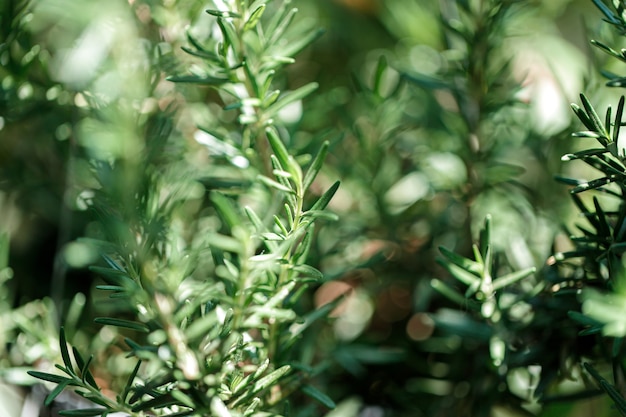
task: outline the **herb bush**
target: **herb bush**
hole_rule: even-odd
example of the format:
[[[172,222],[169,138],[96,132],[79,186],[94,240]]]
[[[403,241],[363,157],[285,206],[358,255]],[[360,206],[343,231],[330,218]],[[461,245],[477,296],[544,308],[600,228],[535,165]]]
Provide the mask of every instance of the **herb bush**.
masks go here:
[[[580,150],[565,137],[579,128],[557,112],[544,116],[533,93],[547,88],[533,66],[524,66],[524,34],[535,21],[547,23],[552,12],[533,2],[480,0],[358,2],[244,1],[96,1],[86,5],[66,0],[8,0],[1,5],[0,32],[0,167],[4,234],[0,240],[1,377],[8,383],[31,385],[43,379],[48,390],[43,406],[51,406],[69,391],[72,404],[62,415],[356,416],[361,415],[575,415],[578,399],[598,413],[624,413],[622,277],[624,152],[620,136],[624,98],[601,118],[586,94],[572,109],[582,125]],[[622,3],[593,1],[606,27],[592,43],[610,58],[625,61],[618,45],[626,27]],[[620,88],[624,83],[612,61],[593,57],[607,67],[608,86]],[[584,223],[573,221],[566,186]],[[574,57],[570,57],[569,77],[578,76]],[[567,90],[565,76],[554,88]],[[568,179],[588,175],[592,180]]]

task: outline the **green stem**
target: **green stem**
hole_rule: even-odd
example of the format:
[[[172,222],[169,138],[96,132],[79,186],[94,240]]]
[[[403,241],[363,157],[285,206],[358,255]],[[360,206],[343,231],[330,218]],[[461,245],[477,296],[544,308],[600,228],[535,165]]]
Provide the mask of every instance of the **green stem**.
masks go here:
[[[295,250],[298,244],[294,237],[301,225],[303,210],[303,195],[299,193],[296,197],[296,206],[294,212],[294,221],[288,236],[287,239],[293,239],[284,258],[287,262],[281,266],[281,269],[276,287],[279,288],[288,280],[290,271],[289,268]],[[279,323],[273,321],[270,325],[268,357],[273,358],[275,357],[277,352],[279,339]]]

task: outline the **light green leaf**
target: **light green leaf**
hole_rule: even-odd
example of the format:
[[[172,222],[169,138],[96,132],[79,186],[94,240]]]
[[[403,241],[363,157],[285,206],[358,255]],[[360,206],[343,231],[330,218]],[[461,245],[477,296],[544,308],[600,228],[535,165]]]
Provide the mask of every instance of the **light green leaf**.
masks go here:
[[[269,187],[291,194],[295,194],[295,191],[288,187],[263,175],[259,175],[257,178],[262,182]]]
[[[275,114],[280,110],[288,105],[292,103],[300,100],[304,98],[310,94],[318,88],[318,83],[312,82],[295,90],[288,92],[278,99],[273,105],[269,106],[266,110],[266,115],[271,116]]]
[[[315,268],[311,266],[304,264],[300,264],[302,265],[297,265],[292,267],[292,270],[302,275],[314,278],[317,280],[323,280],[324,276],[322,272]]]
[[[243,31],[247,31],[253,29],[258,23],[264,12],[266,8],[266,4],[261,4],[251,13],[249,18],[244,25],[243,30]]]
[[[302,174],[299,166],[288,152],[285,146],[279,136],[277,131],[272,127],[268,127],[266,130],[267,137],[271,147],[278,161],[281,168],[291,174],[292,177],[298,189],[302,182]]]
[[[206,235],[206,241],[209,245],[211,247],[220,249],[224,251],[235,253],[240,253],[244,251],[242,243],[238,240],[230,236],[215,233],[211,233]]]
[[[266,388],[272,385],[292,370],[290,365],[285,365],[277,369],[266,376],[258,380],[254,385],[251,394],[253,395]]]
[[[268,37],[267,44],[272,45],[277,43],[293,20],[298,10],[294,8],[288,10],[284,7],[287,3],[286,1],[283,6],[275,16],[275,18],[267,25],[266,29],[267,39]]]
[[[322,36],[326,31],[322,28],[315,28],[304,33],[301,33],[297,38],[290,42],[286,45],[282,46],[280,53],[285,56],[291,57],[296,55],[316,40]]]
[[[218,396],[214,396],[211,401],[211,411],[213,416],[218,417],[232,417],[232,415],[224,403]]]
[[[532,267],[520,271],[514,272],[498,278],[493,281],[492,286],[494,291],[498,290],[512,284],[529,276],[536,272],[536,268]]]
[[[440,246],[439,249],[440,251],[449,261],[463,269],[477,275],[481,275],[483,271],[483,266],[479,263],[466,258],[459,255],[454,252],[449,250],[442,246]]]

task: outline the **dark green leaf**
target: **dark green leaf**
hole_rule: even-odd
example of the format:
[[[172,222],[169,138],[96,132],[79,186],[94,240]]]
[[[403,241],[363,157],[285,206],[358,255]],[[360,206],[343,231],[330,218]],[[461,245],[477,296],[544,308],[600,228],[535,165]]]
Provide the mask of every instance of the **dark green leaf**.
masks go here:
[[[302,322],[294,323],[289,327],[290,334],[289,341],[293,341],[315,322],[320,319],[325,318],[329,315],[331,311],[335,309],[341,302],[345,301],[346,294],[344,293],[328,303],[305,315]]]
[[[461,337],[484,342],[488,342],[493,335],[494,329],[484,322],[475,320],[468,313],[458,310],[441,309],[435,314],[431,316],[435,323],[436,328],[447,334],[456,335]]]
[[[93,387],[97,389],[99,388],[94,378],[89,369],[89,366],[93,359],[93,355],[90,355],[87,361],[85,363],[82,357],[78,351],[74,346],[73,349],[73,353],[77,363],[81,371],[82,382],[84,383],[86,382]]]
[[[306,385],[301,388],[303,393],[312,398],[316,400],[325,406],[331,409],[335,409],[336,405],[332,399],[328,396],[311,385]]]
[[[0,233],[0,271],[4,270],[5,268],[9,267],[9,234],[2,232],[4,233]]]
[[[572,137],[587,138],[592,138],[597,139],[603,136],[594,131],[580,131],[578,132],[572,133]]]
[[[122,292],[126,289],[120,286],[108,285],[97,285],[95,288],[99,290],[107,291]]]
[[[305,193],[311,185],[321,169],[327,154],[329,146],[329,142],[325,140],[306,173],[303,182],[303,189]]]
[[[441,265],[453,276],[464,284],[468,286],[475,286],[480,283],[480,277],[464,268],[460,267],[455,264],[448,263],[440,259],[435,260]]]
[[[316,279],[317,280],[321,280],[325,277],[324,276],[321,271],[311,266],[303,264],[299,265],[297,265],[292,268],[292,270],[297,272],[301,274],[302,275],[308,276]]]
[[[46,407],[50,406],[56,397],[61,394],[62,391],[66,388],[67,388],[68,384],[71,381],[67,380],[69,381],[64,381],[60,383],[47,395],[45,399],[44,404]]]
[[[116,327],[126,328],[137,331],[147,333],[149,332],[149,328],[145,324],[128,320],[115,318],[104,317],[94,318],[94,322],[98,324],[115,326]]]
[[[360,362],[368,364],[384,365],[394,363],[401,363],[407,359],[407,352],[401,348],[387,347],[383,347],[374,345],[358,344],[352,344],[345,348],[345,349],[352,357]]]
[[[102,278],[107,284],[124,288],[128,290],[138,288],[136,282],[124,271],[120,271],[115,269],[99,267],[95,266],[91,266],[89,270],[101,276]]]
[[[248,61],[244,59],[243,63],[243,67],[244,71],[246,74],[247,79],[251,86],[253,91],[256,98],[261,98],[261,94],[257,80],[258,77],[253,73]]]
[[[540,398],[541,403],[545,404],[554,403],[568,403],[584,399],[595,397],[601,394],[604,394],[602,390],[597,389],[595,390],[587,390],[583,391],[575,392],[571,394],[551,395],[545,395]]]
[[[180,402],[169,393],[167,394],[161,394],[153,398],[146,400],[134,405],[131,410],[135,412],[149,410],[156,408],[161,408],[173,405],[178,405]]]
[[[618,77],[606,82],[606,86],[611,87],[626,87],[626,77]]]
[[[300,100],[304,98],[310,94],[318,88],[318,83],[312,82],[294,90],[286,93],[280,97],[278,99],[273,105],[269,106],[266,110],[266,115],[273,115],[283,108],[290,104]]]
[[[569,311],[568,316],[573,320],[583,325],[587,326],[591,326],[602,325],[602,323],[583,314],[579,312],[573,311]]]
[[[142,363],[140,359],[135,366],[133,370],[128,377],[128,378],[125,385],[124,390],[121,396],[122,401],[125,402],[127,401],[127,398],[131,391],[133,386],[133,383]]]
[[[377,96],[382,96],[381,90],[382,86],[382,82],[384,77],[385,72],[388,67],[388,63],[386,57],[383,55],[381,55],[378,61],[376,70],[374,74],[373,87],[373,91]]]
[[[339,218],[337,214],[330,212],[319,210],[309,210],[304,213],[303,213],[302,217],[305,219],[310,219],[312,220],[317,219],[321,219],[329,221],[337,221]]]
[[[314,225],[307,228],[303,238],[301,242],[298,246],[296,252],[293,257],[292,260],[294,263],[305,262],[307,258],[312,244],[314,232]]]
[[[103,407],[108,408],[109,406],[105,399],[106,397],[102,396],[98,393],[80,390],[75,390],[74,392],[84,398],[97,405],[99,405]]]
[[[70,373],[74,373],[73,367],[67,346],[67,342],[64,329],[65,328],[61,327],[60,332],[59,344],[62,358],[66,368]]]
[[[591,130],[593,130],[600,134],[601,136],[599,140],[602,144],[606,146],[609,135],[606,129],[598,115],[588,99],[585,95],[581,93],[580,96],[583,106],[593,127]],[[605,139],[601,141],[600,139]]]
[[[52,382],[58,384],[64,383],[68,383],[72,381],[71,379],[58,375],[47,373],[36,371],[27,371],[28,374],[36,378],[46,381]]]
[[[613,140],[617,145],[617,149],[624,149],[623,146],[620,146],[622,141],[619,136],[621,125],[622,127],[622,119],[624,108],[625,101],[625,97],[621,95],[618,105],[616,113],[615,122],[613,128]],[[620,157],[623,155],[614,155]]]
[[[589,42],[595,46],[601,49],[610,55],[622,60],[624,60],[624,58],[622,54],[614,50],[608,46],[596,40],[592,40]]]
[[[221,219],[225,221],[231,231],[233,228],[242,224],[242,222],[236,209],[235,206],[231,200],[223,194],[215,191],[210,193],[210,198],[213,204],[220,215]]]
[[[561,159],[563,161],[568,161],[578,159],[583,159],[589,157],[603,154],[609,151],[605,148],[598,149],[588,149],[581,151],[569,154],[564,155]]]
[[[626,416],[626,401],[620,392],[611,384],[605,379],[588,363],[583,363],[584,367],[596,380],[599,384],[601,389],[603,389],[611,398],[615,404],[618,410],[622,416]]]
[[[623,337],[619,337],[614,339],[614,341],[611,354],[612,358],[617,359],[620,353],[623,343],[624,339]]]
[[[327,206],[338,189],[340,185],[340,181],[336,181],[314,204],[311,208],[310,211],[320,210],[324,210]]]
[[[598,233],[599,237],[603,237],[608,239],[611,236],[610,227],[604,212],[597,198],[594,195],[593,201],[596,211],[595,215],[598,220]]]
[[[427,75],[421,74],[411,74],[405,73],[401,75],[404,79],[420,87],[432,90],[439,89],[449,89],[450,85],[445,81]]]
[[[204,85],[211,85],[216,86],[224,84],[230,81],[229,79],[224,77],[207,76],[185,75],[180,76],[170,76],[165,79],[175,83],[190,83]]]
[[[288,171],[293,175],[290,170],[291,166],[290,156],[285,146],[282,141],[279,137],[277,131],[272,127],[267,127],[266,130],[267,137],[271,147],[278,160],[282,169]]]
[[[87,409],[65,410],[59,411],[60,416],[77,417],[87,417],[100,416],[110,411],[105,408],[85,408]]]
[[[593,2],[600,11],[604,14],[607,19],[608,22],[615,25],[619,25],[620,24],[620,20],[613,13],[603,2],[602,0],[592,0]]]
[[[218,17],[217,22],[219,26],[223,36],[224,42],[224,49],[222,53],[226,57],[229,45],[232,49],[235,57],[240,57],[239,51],[238,38],[236,29],[231,21],[222,17]]]
[[[207,13],[213,16],[215,16],[221,18],[239,18],[242,16],[241,15],[235,12],[229,11],[224,11],[212,9],[207,9],[206,12]]]
[[[203,50],[196,50],[183,46],[180,48],[185,52],[191,55],[201,58],[213,61],[218,61],[218,56],[214,53]]]
[[[491,242],[491,215],[485,215],[484,225],[480,232],[479,239],[480,253],[482,254],[485,268],[491,268],[490,252]]]
[[[464,308],[470,308],[476,311],[480,311],[480,304],[474,300],[469,298],[465,297],[446,283],[440,280],[436,279],[432,279],[430,283],[432,288],[438,292],[442,295],[460,306]]]
[[[572,102],[571,107],[572,109],[575,113],[579,119],[589,130],[594,131],[595,127],[593,123],[584,111],[577,105],[573,103]]]
[[[608,177],[605,177],[597,179],[588,182],[584,182],[577,185],[577,186],[570,190],[571,193],[574,194],[578,193],[592,189],[596,189],[608,184],[615,180],[614,178]]]

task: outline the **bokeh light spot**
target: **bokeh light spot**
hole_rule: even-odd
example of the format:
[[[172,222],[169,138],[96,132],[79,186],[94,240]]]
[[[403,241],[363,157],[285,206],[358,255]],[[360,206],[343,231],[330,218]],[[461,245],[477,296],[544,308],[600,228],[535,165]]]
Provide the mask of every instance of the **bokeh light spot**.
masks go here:
[[[407,323],[406,330],[407,334],[409,338],[415,341],[423,341],[428,339],[434,333],[435,324],[428,314],[424,313],[416,313],[411,317]]]

